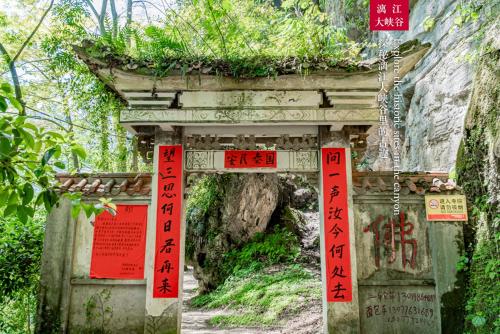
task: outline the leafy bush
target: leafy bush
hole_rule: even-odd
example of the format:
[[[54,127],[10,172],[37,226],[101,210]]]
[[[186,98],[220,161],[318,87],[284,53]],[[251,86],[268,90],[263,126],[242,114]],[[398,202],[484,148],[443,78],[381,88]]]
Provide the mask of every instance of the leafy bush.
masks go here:
[[[25,289],[31,287],[37,280],[40,268],[40,264],[43,245],[43,228],[40,221],[30,219],[26,221],[22,222],[16,219],[1,219],[0,228],[0,303],[6,298],[11,297],[16,291]]]
[[[256,271],[268,266],[280,263],[291,263],[297,259],[300,254],[300,245],[296,235],[285,228],[275,227],[273,234],[258,233],[250,242],[246,244],[240,249],[235,249],[224,255],[223,271],[228,275],[235,274],[242,275]]]
[[[467,327],[474,333],[500,333],[500,306],[499,302],[500,290],[500,261],[497,247],[500,240],[500,233],[497,232],[496,235],[489,240],[480,240],[476,246],[472,259],[470,267],[470,277],[467,302],[465,307],[467,315],[466,314]]]
[[[22,221],[12,218],[8,219],[2,218],[0,222],[0,333],[26,333],[26,328],[32,329],[36,307],[36,293],[38,286],[40,265],[43,243],[43,226],[40,219],[29,219]]]
[[[285,73],[306,73],[312,69],[323,70],[341,64],[346,67],[358,57],[361,47],[346,36],[345,29],[332,26],[324,7],[309,0],[284,1],[280,7],[276,7],[270,1],[257,3],[253,0],[228,1],[198,0],[175,6],[168,6],[164,14],[164,20],[161,24],[141,27],[127,25],[115,36],[108,34],[97,38],[89,33],[88,38],[94,42],[91,48],[85,43],[84,48],[95,57],[112,61],[113,65],[135,70],[152,72],[156,75],[163,76],[173,69],[188,72],[194,69],[206,74],[253,77],[268,76]],[[77,20],[72,25],[75,32],[84,31],[83,24]]]

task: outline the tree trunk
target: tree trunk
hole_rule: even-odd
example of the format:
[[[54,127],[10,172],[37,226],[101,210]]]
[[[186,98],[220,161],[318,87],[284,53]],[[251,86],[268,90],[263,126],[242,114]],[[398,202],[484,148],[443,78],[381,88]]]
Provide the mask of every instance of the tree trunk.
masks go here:
[[[113,119],[114,130],[116,137],[116,152],[118,157],[116,167],[116,172],[127,172],[127,157],[126,136],[126,132],[124,128],[120,125],[119,120],[119,116],[120,110],[117,108],[115,108],[112,115]]]
[[[138,160],[139,156],[138,149],[138,140],[137,136],[134,136],[132,139],[132,154],[131,171],[134,172],[138,172],[139,168],[138,167]]]
[[[345,16],[345,0],[328,0],[326,3],[326,11],[329,15],[332,26],[341,28],[345,27],[346,23]]]
[[[109,161],[110,161],[109,138],[109,134],[110,136],[108,125],[109,127],[108,120],[108,112],[103,110],[100,116],[101,125],[100,142],[99,166],[101,171],[111,171],[111,167]]]

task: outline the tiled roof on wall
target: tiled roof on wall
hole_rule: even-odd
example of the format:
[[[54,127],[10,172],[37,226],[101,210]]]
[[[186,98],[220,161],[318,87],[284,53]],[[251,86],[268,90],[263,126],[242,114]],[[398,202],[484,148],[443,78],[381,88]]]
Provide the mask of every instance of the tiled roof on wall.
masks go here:
[[[82,192],[84,196],[90,197],[115,196],[121,195],[136,196],[149,196],[151,192],[151,174],[147,173],[108,173],[106,174],[82,174],[78,175],[62,174],[58,174],[57,177],[61,185],[58,190],[61,192]]]
[[[448,179],[448,173],[439,173],[432,172],[428,173],[399,173],[400,195],[412,194],[423,195],[427,193],[434,193],[449,192],[462,189],[456,183]],[[362,195],[366,193],[387,192],[393,192],[395,180],[393,172],[355,172],[353,175],[353,189],[357,195]]]

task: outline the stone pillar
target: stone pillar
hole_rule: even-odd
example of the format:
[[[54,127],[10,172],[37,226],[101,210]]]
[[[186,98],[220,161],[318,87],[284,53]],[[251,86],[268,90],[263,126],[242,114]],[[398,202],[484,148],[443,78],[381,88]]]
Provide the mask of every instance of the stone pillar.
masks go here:
[[[159,145],[167,145],[182,144],[182,129],[178,128],[171,132],[163,132],[159,130],[155,133],[154,152],[153,165],[155,169],[152,180],[152,198],[148,216],[145,270],[145,275],[147,283],[146,291],[145,320],[144,334],[169,334],[180,333],[182,305],[183,274],[184,262],[185,234],[185,220],[184,199],[183,204],[181,224],[180,248],[179,257],[179,295],[177,299],[169,298],[153,298],[154,267],[155,255],[156,229],[156,218],[158,190],[158,173]],[[184,173],[182,173],[182,194],[184,194]]]
[[[62,198],[57,207],[53,208],[47,218],[44,245],[42,258],[39,297],[36,326],[35,333],[46,333],[59,332],[63,333],[67,332],[68,307],[71,288],[69,283],[72,268],[73,246],[76,221],[71,218],[71,204],[68,199]]]
[[[324,332],[329,334],[338,333],[360,333],[359,309],[357,271],[354,218],[351,157],[349,134],[342,132],[330,132],[328,127],[320,126],[319,131],[319,142],[320,148],[327,147],[346,148],[346,159],[347,181],[348,195],[349,233],[351,264],[352,288],[352,302],[342,302],[328,303],[326,297],[326,262],[325,257],[327,250],[325,249],[324,226],[325,220],[323,208],[323,197],[325,194],[322,184],[322,176],[321,151],[319,155],[320,173],[319,172],[320,193],[320,244],[323,299],[323,308]]]

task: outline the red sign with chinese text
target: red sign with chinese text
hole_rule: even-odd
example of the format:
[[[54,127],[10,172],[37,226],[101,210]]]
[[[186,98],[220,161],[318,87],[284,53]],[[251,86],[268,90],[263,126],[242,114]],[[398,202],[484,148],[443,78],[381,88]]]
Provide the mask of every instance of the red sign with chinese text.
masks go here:
[[[269,150],[229,150],[224,152],[224,168],[277,168],[277,152]]]
[[[179,275],[180,271],[179,265],[180,243],[180,237],[182,213],[182,199],[183,195],[182,191],[183,173],[183,150],[181,145],[176,145],[172,146],[159,146],[158,167],[158,182],[157,205],[155,257],[153,287],[153,298],[178,298]]]
[[[324,229],[325,237],[326,275],[327,297],[327,302],[348,302],[352,301],[352,286],[349,233],[348,200],[346,157],[346,152],[344,148],[322,148],[322,176]]]
[[[370,0],[370,30],[375,31],[404,30],[404,31],[409,30],[409,0]]]
[[[95,220],[91,260],[90,273],[90,278],[131,279],[144,279],[144,269],[147,215],[148,205],[117,205],[117,212],[115,216],[106,211],[97,216]]]

